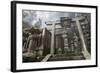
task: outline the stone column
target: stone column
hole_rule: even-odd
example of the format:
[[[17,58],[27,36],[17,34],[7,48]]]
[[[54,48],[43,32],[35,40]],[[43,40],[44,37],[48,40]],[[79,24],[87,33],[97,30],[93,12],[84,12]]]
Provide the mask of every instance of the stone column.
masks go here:
[[[52,32],[51,41],[51,48],[50,53],[53,54],[54,54],[54,43],[55,31],[55,24],[56,23],[52,22],[52,30],[51,34]]]
[[[33,43],[32,36],[31,34],[28,39],[29,42],[28,53],[32,52]]]
[[[87,49],[83,35],[82,29],[81,28],[80,23],[78,19],[75,19],[77,28],[78,28],[79,33],[83,46],[83,53],[86,59],[90,59],[90,55],[87,50]]]

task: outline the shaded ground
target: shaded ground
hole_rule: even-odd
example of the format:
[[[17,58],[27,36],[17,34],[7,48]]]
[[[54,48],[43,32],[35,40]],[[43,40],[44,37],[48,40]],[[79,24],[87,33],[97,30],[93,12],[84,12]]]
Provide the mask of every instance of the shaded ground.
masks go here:
[[[75,54],[71,53],[69,54],[56,54],[53,56],[52,56],[47,60],[50,61],[62,61],[75,60],[85,60],[85,59],[82,53],[78,54]],[[43,56],[41,57],[27,56],[23,56],[23,63],[34,62],[40,62],[45,58]]]
[[[48,61],[61,61],[74,60],[85,60],[84,56],[81,54],[79,55],[55,55],[55,56],[50,58]]]

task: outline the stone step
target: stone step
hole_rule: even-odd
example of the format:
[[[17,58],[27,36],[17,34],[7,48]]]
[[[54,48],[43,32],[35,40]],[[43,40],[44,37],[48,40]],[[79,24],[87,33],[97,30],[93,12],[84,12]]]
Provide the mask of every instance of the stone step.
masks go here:
[[[72,60],[81,60],[85,59],[83,55],[75,55],[77,56],[73,55],[68,56],[62,55],[60,56],[59,54],[59,56],[55,56],[50,58],[48,61],[59,61]]]

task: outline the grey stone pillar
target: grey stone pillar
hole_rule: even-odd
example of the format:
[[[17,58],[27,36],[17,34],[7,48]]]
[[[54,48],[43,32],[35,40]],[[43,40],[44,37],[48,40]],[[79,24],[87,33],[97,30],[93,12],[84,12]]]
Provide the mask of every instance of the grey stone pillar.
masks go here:
[[[83,46],[83,53],[86,59],[90,59],[90,54],[88,53],[86,45],[84,39],[82,30],[80,24],[79,19],[75,19],[77,28],[78,28],[79,33]]]
[[[56,23],[52,22],[52,30],[51,43],[51,48],[50,53],[53,54],[54,54],[54,41],[55,37],[54,39],[55,35],[55,24]]]
[[[28,52],[30,53],[33,47],[32,48],[33,42],[33,40],[29,38],[30,40],[29,41],[29,45]]]

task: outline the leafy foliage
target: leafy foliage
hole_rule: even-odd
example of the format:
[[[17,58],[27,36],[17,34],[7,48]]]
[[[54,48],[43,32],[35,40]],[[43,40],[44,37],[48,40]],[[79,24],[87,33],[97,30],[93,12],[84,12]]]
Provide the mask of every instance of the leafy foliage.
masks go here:
[[[32,34],[40,34],[41,33],[39,29],[36,29],[33,27],[28,31]]]

